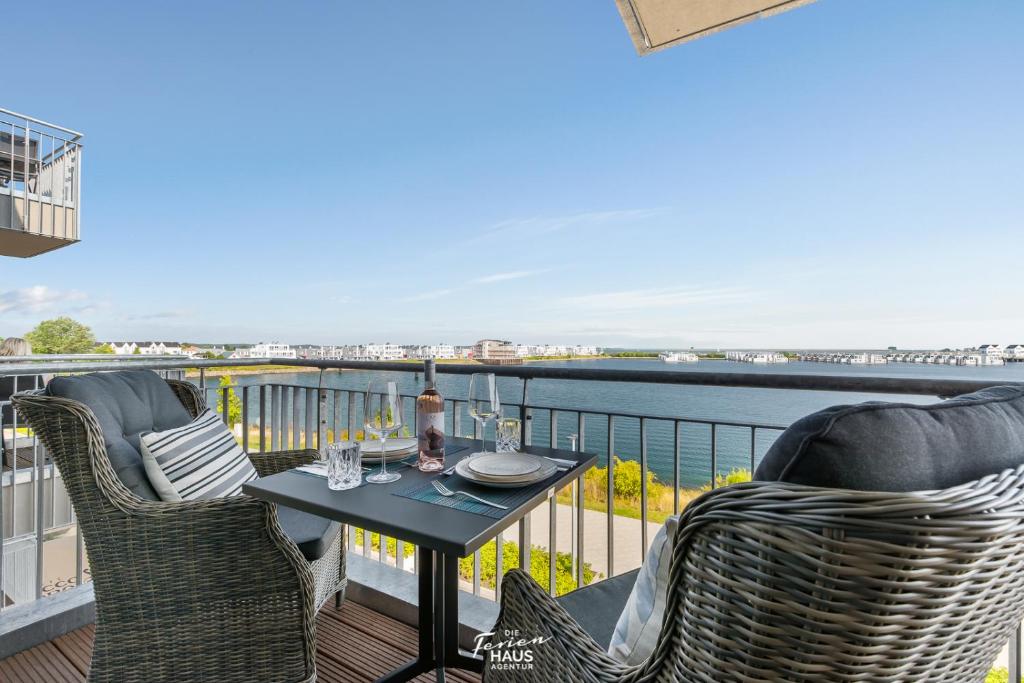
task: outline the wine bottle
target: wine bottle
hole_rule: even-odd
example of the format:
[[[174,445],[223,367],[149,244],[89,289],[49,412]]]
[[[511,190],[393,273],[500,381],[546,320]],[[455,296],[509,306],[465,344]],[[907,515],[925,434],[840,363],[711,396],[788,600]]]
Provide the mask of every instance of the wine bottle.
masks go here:
[[[425,362],[425,388],[416,400],[416,428],[419,455],[418,467],[421,471],[430,472],[438,471],[444,468],[445,444],[444,428],[445,419],[444,400],[436,388],[436,374],[435,361],[431,359]]]

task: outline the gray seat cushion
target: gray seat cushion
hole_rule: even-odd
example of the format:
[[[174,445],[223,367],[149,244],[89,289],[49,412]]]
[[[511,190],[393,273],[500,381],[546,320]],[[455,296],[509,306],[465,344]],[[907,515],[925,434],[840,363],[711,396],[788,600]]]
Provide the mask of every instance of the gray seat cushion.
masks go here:
[[[186,425],[193,419],[167,383],[154,372],[142,370],[132,370],[54,378],[47,387],[48,394],[74,400],[87,405],[95,415],[103,434],[109,460],[117,475],[129,490],[144,500],[160,500],[147,477],[143,464],[140,447],[140,433],[152,431],[162,431]]]
[[[278,506],[277,512],[280,525],[286,534],[295,542],[305,558],[309,561],[319,560],[327,551],[340,530],[340,523],[294,509],[282,506]]]
[[[758,467],[753,478],[764,481],[778,481],[822,487],[877,491],[913,491],[946,489],[1024,464],[1024,387],[1004,386],[990,388],[931,405],[875,402],[831,407],[798,420],[776,440]]]
[[[555,599],[602,648],[607,649],[611,640],[616,624],[634,586],[639,569],[573,591]]]

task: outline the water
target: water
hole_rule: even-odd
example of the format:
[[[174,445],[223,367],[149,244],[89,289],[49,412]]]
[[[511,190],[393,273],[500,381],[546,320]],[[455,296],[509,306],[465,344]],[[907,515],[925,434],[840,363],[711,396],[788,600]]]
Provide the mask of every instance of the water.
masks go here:
[[[577,409],[745,423],[784,427],[803,416],[830,405],[876,400],[928,403],[938,400],[932,397],[896,396],[831,392],[547,380],[530,380],[529,404],[557,408],[557,447],[570,448],[569,435],[579,431]],[[657,361],[637,359],[604,359],[600,360],[543,362],[548,367],[673,371],[854,375],[867,376],[1024,381],[1024,363],[993,367],[963,367],[915,364],[901,364],[856,366],[797,362],[769,366],[727,361],[704,361],[694,364],[667,364]],[[711,426],[685,423],[679,427],[680,450],[678,479],[683,487],[701,486],[711,480]],[[672,420],[648,420],[648,464],[660,481],[673,482],[675,443]],[[751,430],[746,427],[719,426],[716,433],[719,475],[736,468],[751,469]],[[325,372],[325,387],[363,392],[371,375],[397,381],[402,394],[417,395],[422,389],[422,373],[372,373],[361,371]],[[640,426],[637,418],[617,417],[614,421],[614,455],[623,460],[640,460]],[[588,415],[585,419],[585,450],[598,453],[604,465],[609,448],[607,416]],[[274,383],[316,387],[319,379],[318,372],[238,376],[233,380],[240,385]],[[466,398],[469,376],[444,374],[444,365],[438,365],[438,389],[445,398]],[[533,444],[549,445],[552,420],[547,410],[534,410]],[[753,460],[756,465],[780,432],[776,429],[757,429],[753,445]],[[513,378],[498,378],[499,395],[508,403],[521,402],[523,382]],[[462,435],[471,437],[474,423],[462,407]],[[411,424],[413,405],[411,399],[406,401],[406,425]],[[258,392],[253,392],[250,416],[257,416]],[[506,415],[520,417],[516,408],[506,406]],[[446,421],[450,432],[453,416],[449,406]],[[488,440],[494,437],[492,425],[488,430]]]

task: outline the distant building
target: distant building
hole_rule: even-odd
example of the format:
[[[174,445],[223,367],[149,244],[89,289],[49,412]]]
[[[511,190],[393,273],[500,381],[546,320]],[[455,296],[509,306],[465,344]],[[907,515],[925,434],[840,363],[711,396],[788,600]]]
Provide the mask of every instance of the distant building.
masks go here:
[[[759,364],[786,363],[789,359],[783,354],[778,352],[758,351],[754,352],[744,351],[727,351],[725,355],[727,360]]]
[[[363,355],[367,360],[386,361],[392,361],[401,360],[406,357],[406,350],[397,344],[385,343],[383,344],[368,344],[363,347]]]
[[[490,339],[477,341],[473,348],[473,359],[485,362],[508,362],[517,360],[516,348],[511,342],[502,340]]]
[[[407,353],[408,357],[422,359],[435,359],[448,360],[457,358],[455,346],[450,344],[435,344],[412,347]]]
[[[1024,361],[1024,344],[1012,344],[1007,346],[1004,352],[1004,358],[1007,360],[1020,361]]]
[[[998,344],[984,344],[979,347],[979,365],[1002,365],[1005,363],[1004,352],[1002,346]]]
[[[120,342],[108,342],[116,355],[179,355],[183,356],[188,354],[184,348],[177,342],[149,341],[124,341]]]
[[[541,357],[589,356],[598,355],[600,351],[596,346],[582,345],[569,346],[561,345],[537,345],[519,344],[515,346],[515,354],[518,358]]]
[[[230,358],[288,358],[292,359],[297,358],[297,353],[290,345],[277,342],[261,342],[251,347],[243,349],[237,349],[231,354]]]

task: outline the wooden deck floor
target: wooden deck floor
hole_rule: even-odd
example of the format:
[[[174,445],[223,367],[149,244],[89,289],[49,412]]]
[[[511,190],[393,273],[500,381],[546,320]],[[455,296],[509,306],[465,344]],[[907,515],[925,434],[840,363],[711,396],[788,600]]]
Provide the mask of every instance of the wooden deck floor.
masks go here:
[[[415,657],[417,635],[413,628],[347,600],[339,611],[330,602],[323,607],[318,618],[318,642],[317,665],[319,683],[351,683],[371,681]],[[88,671],[94,630],[91,625],[0,661],[0,680],[4,683],[51,683],[84,682]],[[465,683],[480,681],[478,676],[462,671],[448,671],[448,680]],[[433,674],[425,674],[415,680],[425,682],[434,680]]]

